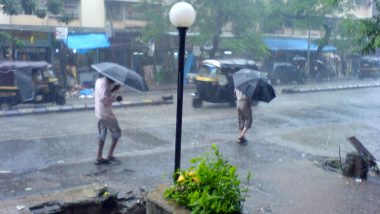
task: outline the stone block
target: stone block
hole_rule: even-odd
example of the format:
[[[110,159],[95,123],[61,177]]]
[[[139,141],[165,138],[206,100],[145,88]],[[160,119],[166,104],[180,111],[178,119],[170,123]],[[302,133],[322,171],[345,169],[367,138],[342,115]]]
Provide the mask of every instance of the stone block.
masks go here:
[[[147,197],[146,212],[148,214],[189,214],[192,212],[191,211],[182,207],[180,207],[173,202],[166,200],[163,196],[163,194],[165,190],[168,186],[164,185],[160,185],[153,191],[149,193]]]

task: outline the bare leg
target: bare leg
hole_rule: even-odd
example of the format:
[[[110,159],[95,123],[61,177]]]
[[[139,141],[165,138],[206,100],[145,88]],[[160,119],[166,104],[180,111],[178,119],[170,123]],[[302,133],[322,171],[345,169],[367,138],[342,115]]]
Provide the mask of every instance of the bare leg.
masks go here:
[[[110,149],[109,148],[108,158],[109,158],[113,157],[113,153],[118,141],[118,138],[114,139],[112,139],[112,143]]]
[[[239,131],[239,139],[242,135],[243,129],[239,129],[240,133]]]
[[[239,138],[239,140],[244,141],[245,141],[245,133],[246,133],[248,129],[245,127],[244,126],[243,130],[241,130]]]
[[[98,149],[97,156],[97,160],[101,160],[103,159],[102,154],[103,149],[105,142],[106,141],[103,141],[99,140],[98,143]]]

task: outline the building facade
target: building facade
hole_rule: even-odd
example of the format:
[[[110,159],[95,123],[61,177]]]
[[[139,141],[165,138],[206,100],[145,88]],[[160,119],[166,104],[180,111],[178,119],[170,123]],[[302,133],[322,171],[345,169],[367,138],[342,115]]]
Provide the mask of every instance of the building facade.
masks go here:
[[[65,14],[69,15],[73,19],[66,24],[57,21],[57,16],[48,12],[44,17],[38,18],[38,11],[46,9],[48,0],[38,0],[35,9],[24,11],[20,14],[11,16],[0,13],[0,31],[10,33],[12,37],[20,39],[24,45],[18,46],[7,44],[1,44],[0,60],[45,60],[55,65],[57,71],[64,75],[67,69],[73,70],[77,73],[90,71],[90,64],[102,61],[113,61],[131,68],[144,75],[144,67],[153,64],[167,64],[171,62],[161,63],[165,60],[159,57],[165,57],[168,49],[176,49],[174,36],[169,34],[165,44],[145,43],[140,39],[141,31],[146,24],[144,20],[146,8],[141,7],[142,0],[62,0]],[[67,27],[69,35],[105,34],[110,47],[93,48],[88,51],[78,51],[75,47],[67,48],[64,42],[56,39],[56,27]],[[307,38],[309,31],[302,29],[296,29],[284,22],[284,26],[266,34],[272,36],[294,38]],[[357,8],[351,12],[358,18],[370,18],[374,13],[374,7],[369,0],[357,0]],[[310,30],[310,38],[321,38],[324,33],[319,30]],[[158,5],[149,5],[153,8]],[[228,31],[223,34],[230,34]]]

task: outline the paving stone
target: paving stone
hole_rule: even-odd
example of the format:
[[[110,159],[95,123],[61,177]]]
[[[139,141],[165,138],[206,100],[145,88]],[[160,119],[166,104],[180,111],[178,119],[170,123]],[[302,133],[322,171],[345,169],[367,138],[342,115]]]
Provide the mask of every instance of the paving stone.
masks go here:
[[[71,106],[62,106],[61,110],[64,111],[72,111],[73,109],[73,107]]]
[[[29,114],[33,113],[34,109],[33,111],[33,108],[24,108],[26,109],[21,109],[17,110],[19,111],[19,114]]]
[[[46,110],[49,112],[57,112],[61,110],[61,106],[49,106],[45,108],[47,109]]]
[[[40,108],[35,108],[33,109],[33,113],[43,113],[47,112],[46,108],[42,107],[38,107]]]
[[[86,109],[86,105],[84,104],[75,104],[77,105],[72,105],[73,110],[82,110]]]
[[[6,110],[4,113],[5,116],[14,116],[19,114],[18,110]]]
[[[94,109],[95,107],[95,105],[93,104],[86,104],[85,107],[86,105],[86,109]]]

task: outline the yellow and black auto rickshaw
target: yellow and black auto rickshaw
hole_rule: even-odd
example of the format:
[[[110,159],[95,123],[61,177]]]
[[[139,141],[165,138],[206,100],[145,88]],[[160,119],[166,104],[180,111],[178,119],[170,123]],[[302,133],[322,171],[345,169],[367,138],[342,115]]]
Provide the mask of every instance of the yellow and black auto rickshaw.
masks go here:
[[[195,108],[199,108],[202,106],[202,102],[205,101],[213,103],[229,103],[233,106],[235,106],[234,85],[233,81],[232,74],[244,68],[258,70],[258,66],[256,65],[255,61],[251,60],[241,59],[229,59],[215,60],[211,59],[209,60],[204,60],[201,65],[200,69],[195,77],[194,82],[196,87],[196,91],[192,95],[192,106]]]
[[[65,104],[65,91],[58,84],[58,80],[51,69],[52,66],[48,63],[43,61],[34,62],[22,61],[15,61],[11,62],[4,62],[0,63],[0,105],[1,109],[8,109],[12,106],[22,103],[55,103],[59,105]]]

